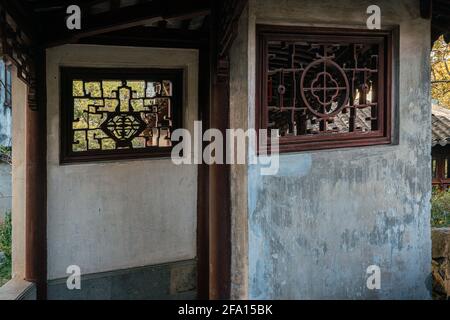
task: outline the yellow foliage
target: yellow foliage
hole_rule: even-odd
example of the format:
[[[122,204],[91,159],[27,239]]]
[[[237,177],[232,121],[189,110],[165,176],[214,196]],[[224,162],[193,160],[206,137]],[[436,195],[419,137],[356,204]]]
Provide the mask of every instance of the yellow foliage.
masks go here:
[[[431,79],[432,87],[431,85],[432,94],[432,98],[437,101],[441,106],[446,107],[450,109],[450,43],[445,43],[443,37],[440,37],[435,43],[432,50],[431,55],[431,66],[432,70]]]

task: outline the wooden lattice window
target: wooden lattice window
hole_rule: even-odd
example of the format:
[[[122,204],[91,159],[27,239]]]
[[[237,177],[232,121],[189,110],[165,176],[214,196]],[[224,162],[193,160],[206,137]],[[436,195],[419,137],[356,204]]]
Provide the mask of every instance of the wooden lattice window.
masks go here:
[[[171,135],[174,130],[182,126],[182,70],[166,69],[129,69],[61,68],[62,95],[61,114],[61,162],[86,161],[116,159],[140,157],[165,157],[170,156],[172,146]]]
[[[365,31],[321,28],[278,27],[262,25],[257,27],[257,80],[256,101],[257,105],[256,122],[258,128],[267,129],[277,129],[280,137],[280,151],[295,151],[391,143],[391,77],[392,33],[387,31]]]

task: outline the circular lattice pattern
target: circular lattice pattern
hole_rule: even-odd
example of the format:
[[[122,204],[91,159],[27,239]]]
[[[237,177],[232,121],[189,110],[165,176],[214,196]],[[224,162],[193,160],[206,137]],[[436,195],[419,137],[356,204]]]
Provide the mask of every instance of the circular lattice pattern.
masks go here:
[[[311,63],[306,67],[302,75],[300,83],[300,89],[303,101],[311,113],[321,118],[329,118],[339,113],[346,105],[348,101],[350,88],[347,76],[342,68],[338,64],[331,60],[326,58],[322,58]]]

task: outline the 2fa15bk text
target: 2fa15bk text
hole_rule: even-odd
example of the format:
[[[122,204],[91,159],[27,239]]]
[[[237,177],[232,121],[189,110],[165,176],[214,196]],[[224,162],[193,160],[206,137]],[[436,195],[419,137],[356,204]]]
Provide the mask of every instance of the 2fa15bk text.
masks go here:
[[[223,305],[222,308],[222,315],[272,315],[272,305],[237,305],[231,304],[229,305]]]

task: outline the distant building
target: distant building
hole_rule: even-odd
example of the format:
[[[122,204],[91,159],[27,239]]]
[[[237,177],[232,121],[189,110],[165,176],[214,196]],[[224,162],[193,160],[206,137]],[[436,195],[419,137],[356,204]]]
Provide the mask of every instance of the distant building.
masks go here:
[[[12,142],[11,135],[12,118],[11,99],[11,65],[6,65],[4,61],[0,60],[0,145],[5,146],[11,147]]]
[[[433,105],[432,108],[432,184],[441,188],[448,188],[450,185],[450,167],[449,163],[450,159],[450,110],[441,106]]]
[[[11,71],[10,66],[5,64],[4,61],[0,60],[0,147],[11,147],[12,143],[11,129],[12,125],[11,92]],[[0,222],[4,217],[4,213],[11,210],[12,196],[12,191],[11,186],[12,182],[10,160],[9,156],[0,152]]]

